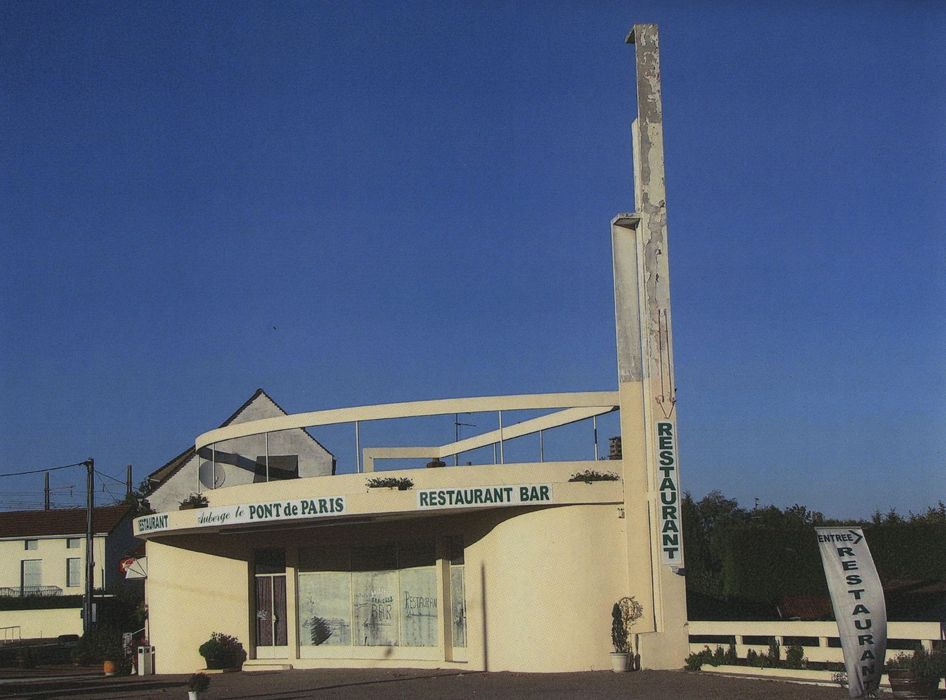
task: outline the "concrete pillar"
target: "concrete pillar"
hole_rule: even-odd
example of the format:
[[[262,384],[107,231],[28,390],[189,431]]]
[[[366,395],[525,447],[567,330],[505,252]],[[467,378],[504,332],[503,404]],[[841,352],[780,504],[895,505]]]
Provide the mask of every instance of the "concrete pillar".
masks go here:
[[[628,593],[644,604],[644,616],[635,628],[642,633],[641,663],[644,668],[679,668],[688,652],[688,636],[682,547],[679,482],[676,476],[676,404],[670,317],[669,279],[658,37],[656,25],[634,25],[627,41],[636,45],[638,118],[632,126],[635,181],[635,213],[617,215],[612,221],[612,234],[622,449],[628,541]],[[673,469],[668,471],[658,429],[672,435]],[[668,499],[677,498],[667,511]]]

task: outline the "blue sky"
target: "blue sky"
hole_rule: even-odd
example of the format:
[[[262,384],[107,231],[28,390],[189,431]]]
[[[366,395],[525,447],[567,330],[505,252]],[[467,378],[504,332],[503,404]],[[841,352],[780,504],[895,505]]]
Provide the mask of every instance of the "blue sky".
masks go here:
[[[744,503],[801,503],[836,516],[865,516],[875,509],[921,510],[946,496],[946,53],[946,4],[932,2],[746,3],[6,3],[0,5],[0,430],[2,473],[95,458],[100,470],[118,477],[131,462],[138,478],[167,461],[262,387],[290,412],[413,399],[555,391],[608,390],[616,386],[609,224],[614,213],[633,209],[629,124],[634,115],[633,50],[622,42],[633,22],[658,22],[661,33],[672,289],[682,482],[696,497],[716,488]],[[18,504],[42,483],[35,477],[4,480],[0,508]],[[352,440],[339,429],[318,436],[349,465]],[[419,427],[450,440],[452,418]],[[55,485],[82,484],[80,471],[54,474]]]

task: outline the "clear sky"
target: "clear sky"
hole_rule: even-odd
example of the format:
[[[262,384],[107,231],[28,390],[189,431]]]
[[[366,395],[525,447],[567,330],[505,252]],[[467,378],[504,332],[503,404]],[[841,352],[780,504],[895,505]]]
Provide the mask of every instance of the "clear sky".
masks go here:
[[[138,479],[167,461],[263,386],[288,411],[456,396],[615,389],[616,381],[609,220],[633,207],[629,126],[634,114],[634,52],[622,40],[635,21],[660,24],[673,311],[682,485],[698,497],[715,488],[743,503],[803,504],[835,516],[865,516],[875,509],[923,510],[946,491],[946,2],[801,2],[55,3],[6,1],[0,4],[0,473],[95,458],[100,470],[120,478],[132,462]],[[40,475],[0,482],[0,508],[39,500]],[[347,433],[328,445],[350,469],[352,447]],[[55,486],[82,485],[81,469],[53,475]],[[452,438],[452,416],[426,428]]]

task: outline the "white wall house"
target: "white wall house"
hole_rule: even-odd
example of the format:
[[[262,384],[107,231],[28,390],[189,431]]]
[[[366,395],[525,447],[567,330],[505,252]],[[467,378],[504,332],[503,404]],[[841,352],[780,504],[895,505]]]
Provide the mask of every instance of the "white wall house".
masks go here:
[[[335,471],[335,460],[333,455],[303,429],[298,428],[224,441],[201,449],[198,455],[193,445],[148,476],[151,491],[148,500],[152,509],[161,512],[176,510],[181,502],[193,494],[224,487],[308,477],[333,475]],[[269,418],[285,416],[286,412],[262,389],[258,390],[232,415],[219,426],[222,427]]]
[[[0,595],[71,595],[83,593],[85,584],[86,510],[81,508],[38,511],[16,511],[0,512]],[[131,530],[130,518],[133,514],[127,504],[95,508],[93,520],[93,558],[95,563],[93,585],[96,589],[112,587],[123,578],[118,566],[121,559],[136,543]]]

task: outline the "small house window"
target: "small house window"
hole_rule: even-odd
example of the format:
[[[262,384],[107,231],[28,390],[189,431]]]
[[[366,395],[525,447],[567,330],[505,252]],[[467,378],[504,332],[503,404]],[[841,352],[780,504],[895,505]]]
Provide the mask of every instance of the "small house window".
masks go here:
[[[67,549],[78,549],[80,546],[81,538],[67,538],[67,544],[66,542]]]
[[[25,550],[29,551],[38,550],[38,540],[32,539],[26,539],[25,542]]]
[[[81,576],[81,562],[80,558],[67,558],[66,583],[67,587],[77,587],[81,585],[80,574]]]
[[[254,483],[258,483],[271,481],[294,479],[299,477],[298,466],[298,455],[269,455],[268,458],[265,456],[257,456],[256,461],[254,479]]]

